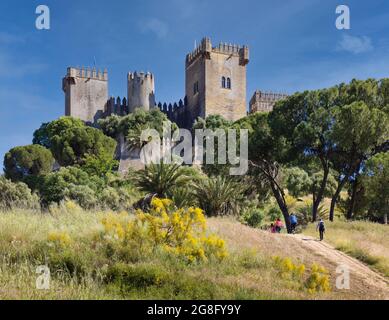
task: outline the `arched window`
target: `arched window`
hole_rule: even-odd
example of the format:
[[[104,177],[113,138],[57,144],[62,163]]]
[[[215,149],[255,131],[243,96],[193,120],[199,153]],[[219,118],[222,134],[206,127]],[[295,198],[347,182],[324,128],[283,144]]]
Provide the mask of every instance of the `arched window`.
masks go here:
[[[231,79],[229,78],[227,78],[227,88],[230,89],[231,89]]]
[[[226,79],[223,75],[222,80],[222,88],[226,88]]]

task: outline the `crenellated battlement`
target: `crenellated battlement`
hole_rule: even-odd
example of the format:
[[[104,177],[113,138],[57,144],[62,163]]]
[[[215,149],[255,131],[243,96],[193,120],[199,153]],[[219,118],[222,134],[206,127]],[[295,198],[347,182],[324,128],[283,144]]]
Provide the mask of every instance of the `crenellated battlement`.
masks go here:
[[[180,127],[187,127],[189,121],[190,123],[191,119],[188,119],[187,106],[187,98],[185,97],[184,99],[180,99],[179,102],[169,103],[165,103],[159,102],[156,106],[159,110],[167,115],[169,119],[170,120],[174,122]]]
[[[134,71],[136,72],[129,72],[127,76],[128,81],[129,80],[133,80],[137,79],[142,80],[148,80],[146,79],[152,80],[154,79],[154,75],[152,73],[148,72],[138,72]]]
[[[105,116],[116,115],[123,116],[128,114],[129,112],[127,101],[126,97],[122,98],[118,97],[116,98],[112,96],[113,97],[110,97],[107,103],[107,108],[105,114]]]
[[[284,99],[288,97],[288,95],[284,93],[266,92],[258,90],[256,90],[250,100],[249,105],[249,111],[250,113],[257,112],[268,112],[272,110],[276,102],[280,100]]]
[[[247,46],[242,46],[235,44],[221,43],[217,46],[213,47],[210,38],[203,38],[200,43],[191,53],[187,54],[186,59],[186,66],[188,66],[200,56],[206,56],[209,60],[211,52],[224,54],[229,55],[235,55],[240,57],[240,64],[245,65],[249,62],[249,50]]]
[[[254,94],[255,97],[265,101],[275,101],[289,97],[288,96],[288,94],[284,93],[277,93],[270,91],[266,92],[264,91],[256,90]]]
[[[81,68],[77,67],[68,67],[67,70],[67,76],[70,77],[74,77],[92,79],[106,81],[108,81],[108,72],[106,68],[103,71],[99,69],[87,67],[86,68],[82,67]]]

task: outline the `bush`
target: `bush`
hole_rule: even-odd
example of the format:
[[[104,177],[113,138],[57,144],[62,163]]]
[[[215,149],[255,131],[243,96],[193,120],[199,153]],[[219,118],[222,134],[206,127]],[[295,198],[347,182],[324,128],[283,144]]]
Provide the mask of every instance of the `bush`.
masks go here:
[[[39,199],[36,194],[32,194],[30,190],[27,185],[21,182],[15,183],[8,180],[4,177],[0,175],[0,210],[10,210],[14,208],[37,209],[39,208]]]
[[[99,194],[98,200],[99,206],[105,209],[109,209],[118,211],[121,210],[129,210],[132,206],[136,198],[136,194],[134,190],[128,187],[119,187],[115,188],[108,186]]]
[[[310,293],[323,292],[327,292],[331,291],[330,280],[329,272],[323,267],[319,265],[314,263],[309,271],[308,275],[305,275],[306,271],[306,268],[304,264],[298,265],[293,263],[293,261],[289,258],[281,258],[277,256],[273,258],[275,266],[279,271],[280,276],[284,279],[292,280],[299,285],[301,290],[306,290]]]
[[[39,189],[42,203],[45,205],[49,205],[52,203],[58,203],[65,199],[77,200],[81,206],[85,205],[87,209],[95,203],[96,203],[95,194],[103,189],[105,183],[104,180],[95,176],[90,176],[82,170],[76,167],[68,167],[62,168],[59,171],[51,173],[45,177],[43,182]],[[85,190],[85,194],[81,194],[84,192]]]
[[[242,217],[244,222],[248,225],[255,228],[259,227],[264,218],[264,213],[259,210],[261,209],[255,208],[248,208],[244,213]]]
[[[115,282],[119,283],[122,288],[127,290],[131,288],[140,289],[144,289],[150,286],[158,286],[170,280],[171,276],[159,266],[143,264],[136,265],[132,265],[121,263],[117,263],[108,269],[107,276],[107,280],[111,282]]]
[[[201,180],[198,184],[195,185],[195,191],[197,200],[201,209],[209,216],[214,216],[234,214],[237,215],[239,212],[244,199],[244,187],[231,179],[220,176],[210,178]]]
[[[271,205],[267,212],[267,216],[269,217],[271,221],[275,221],[277,218],[281,218],[282,217],[282,213],[278,206],[272,205]]]
[[[133,220],[124,212],[119,215],[111,214],[104,218],[102,222],[104,227],[102,235],[103,239],[111,239],[112,244],[111,248],[119,247],[134,246],[144,253],[159,250],[183,259],[189,263],[197,261],[206,261],[212,257],[219,259],[223,259],[227,254],[224,241],[213,235],[206,235],[206,221],[201,209],[191,207],[187,209],[178,209],[174,207],[171,200],[165,199],[153,198],[150,212],[137,211]]]

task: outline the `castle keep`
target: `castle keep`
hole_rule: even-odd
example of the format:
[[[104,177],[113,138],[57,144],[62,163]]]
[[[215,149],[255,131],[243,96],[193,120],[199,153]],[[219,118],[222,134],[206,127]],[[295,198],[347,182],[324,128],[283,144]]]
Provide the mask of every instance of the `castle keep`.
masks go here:
[[[193,52],[187,54],[185,62],[185,97],[176,103],[156,103],[155,94],[155,78],[152,73],[136,72],[127,74],[127,98],[113,98],[108,96],[108,70],[100,71],[88,68],[68,68],[67,73],[63,80],[63,89],[65,93],[65,114],[81,119],[90,124],[95,124],[98,119],[114,114],[125,115],[133,112],[137,108],[143,108],[147,110],[158,108],[167,115],[170,120],[176,122],[180,127],[190,128],[197,117],[205,118],[212,114],[218,114],[229,120],[234,121],[246,116],[246,71],[249,60],[249,50],[247,46],[241,46],[223,43],[213,47],[210,38],[204,38]],[[250,101],[250,112],[263,111],[270,111],[277,100],[283,99],[285,95],[264,93],[256,91]]]

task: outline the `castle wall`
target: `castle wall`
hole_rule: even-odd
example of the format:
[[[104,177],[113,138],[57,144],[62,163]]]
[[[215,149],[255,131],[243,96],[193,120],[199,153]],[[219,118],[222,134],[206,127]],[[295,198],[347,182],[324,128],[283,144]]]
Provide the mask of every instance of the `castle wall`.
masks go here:
[[[67,73],[63,80],[63,89],[65,93],[65,115],[78,118],[88,123],[92,124],[102,117],[106,108],[108,97],[108,76],[106,71],[103,72],[89,69],[80,68],[68,68]]]
[[[287,94],[279,93],[268,92],[264,92],[257,90],[256,90],[250,100],[249,105],[249,111],[250,113],[259,112],[269,112],[273,110],[273,108],[277,101],[287,98]]]
[[[154,78],[153,74],[149,73],[139,73],[135,72],[133,73],[129,73],[127,78],[128,82],[127,84],[128,104],[129,112],[133,112],[137,108],[141,107],[148,110],[155,107],[155,91]]]

